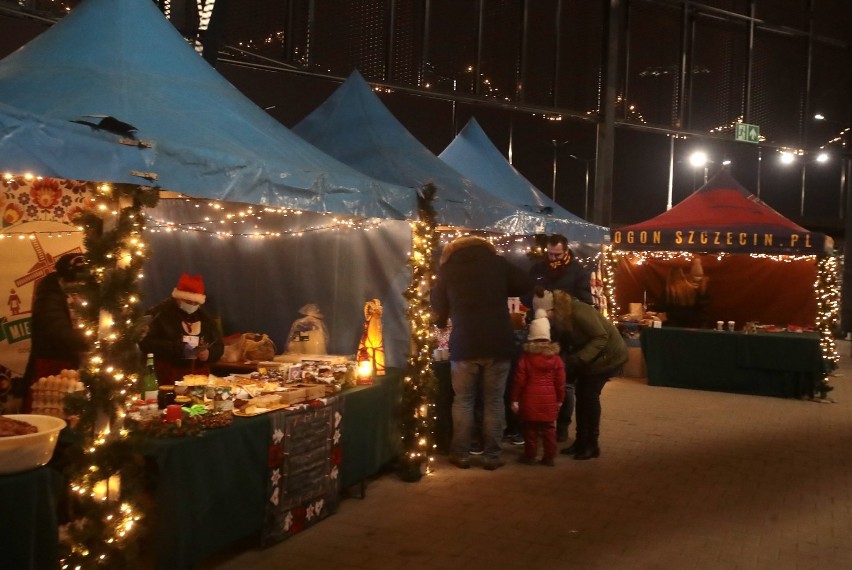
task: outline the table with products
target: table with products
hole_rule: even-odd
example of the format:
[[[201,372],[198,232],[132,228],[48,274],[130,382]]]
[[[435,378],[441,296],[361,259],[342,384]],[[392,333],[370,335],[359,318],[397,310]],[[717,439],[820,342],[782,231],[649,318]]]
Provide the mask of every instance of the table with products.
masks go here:
[[[641,344],[646,364],[649,385],[782,397],[801,398],[814,396],[825,372],[819,334],[814,332],[764,332],[750,333],[668,327],[642,329]]]
[[[277,411],[250,417],[235,417],[231,426],[203,431],[201,435],[172,438],[147,438],[140,447],[149,469],[145,470],[151,498],[141,505],[149,533],[147,543],[152,549],[157,568],[193,569],[212,554],[244,538],[266,534],[270,515],[269,502],[272,427],[281,425],[284,433],[292,428],[275,415],[289,413]],[[340,415],[340,455],[325,462],[336,468],[336,490],[347,489],[378,473],[396,457],[400,449],[396,415],[402,391],[402,371],[390,368],[385,376],[374,379],[374,385],[353,387],[327,399],[326,407],[337,404]],[[58,539],[56,501],[63,491],[58,485],[59,477],[55,469],[44,467],[20,474],[0,476],[0,497],[3,519],[0,523],[0,566],[20,568],[45,568],[55,566]],[[305,468],[300,474],[289,473],[291,487],[310,485],[314,478]],[[294,430],[290,448],[282,453],[314,453],[302,445]],[[298,519],[289,533],[300,530]],[[321,406],[307,406],[308,412]]]
[[[156,507],[155,534],[158,568],[193,568],[211,554],[238,540],[260,533],[263,529],[266,510],[270,427],[273,420],[271,413],[252,417],[235,417],[232,426],[207,431],[200,437],[151,440],[145,454],[156,466],[154,497]],[[372,386],[358,386],[341,392],[343,415],[341,430],[342,455],[339,474],[341,489],[352,486],[377,473],[397,455],[400,441],[395,432],[395,410],[401,394],[401,371],[391,368],[384,377],[375,379]]]

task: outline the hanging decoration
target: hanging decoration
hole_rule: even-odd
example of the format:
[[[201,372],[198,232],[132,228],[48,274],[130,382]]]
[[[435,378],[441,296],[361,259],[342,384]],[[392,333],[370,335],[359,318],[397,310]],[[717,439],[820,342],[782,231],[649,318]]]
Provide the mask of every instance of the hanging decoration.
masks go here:
[[[407,315],[411,332],[411,348],[403,384],[401,432],[402,452],[399,468],[399,476],[406,481],[416,481],[431,470],[434,450],[434,430],[436,379],[431,367],[435,338],[429,294],[434,273],[433,254],[438,242],[435,220],[435,212],[432,204],[436,190],[432,184],[427,184],[419,198],[419,221],[412,222],[412,249],[409,259],[411,282],[404,295],[408,303]]]

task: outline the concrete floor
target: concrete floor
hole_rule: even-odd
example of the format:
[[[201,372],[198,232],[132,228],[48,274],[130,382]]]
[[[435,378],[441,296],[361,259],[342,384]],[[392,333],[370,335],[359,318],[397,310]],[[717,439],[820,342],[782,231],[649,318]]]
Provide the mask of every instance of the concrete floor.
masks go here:
[[[504,445],[505,467],[492,472],[476,467],[460,471],[439,455],[435,472],[416,483],[405,483],[390,473],[369,481],[366,499],[344,499],[337,514],[282,543],[260,551],[251,541],[219,554],[205,564],[204,569],[423,569],[488,568],[657,569],[852,569],[852,363],[848,341],[839,346],[843,358],[827,403],[654,387],[634,379],[613,379],[604,390],[600,459],[580,462],[560,455],[555,468],[514,463],[522,448]]]

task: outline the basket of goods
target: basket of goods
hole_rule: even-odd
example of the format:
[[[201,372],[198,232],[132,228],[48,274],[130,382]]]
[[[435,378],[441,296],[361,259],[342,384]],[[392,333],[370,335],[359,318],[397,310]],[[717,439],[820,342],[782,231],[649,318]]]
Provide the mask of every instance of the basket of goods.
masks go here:
[[[33,414],[13,414],[0,417],[0,474],[10,474],[26,471],[47,464],[52,456],[58,439],[59,433],[67,424],[63,419],[47,415]]]

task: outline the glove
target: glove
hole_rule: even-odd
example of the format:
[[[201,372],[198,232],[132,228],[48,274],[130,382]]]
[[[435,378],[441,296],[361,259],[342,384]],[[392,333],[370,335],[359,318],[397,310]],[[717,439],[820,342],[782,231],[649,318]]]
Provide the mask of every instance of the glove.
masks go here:
[[[519,410],[519,402],[512,402],[511,405],[511,409],[514,414],[518,414]]]

